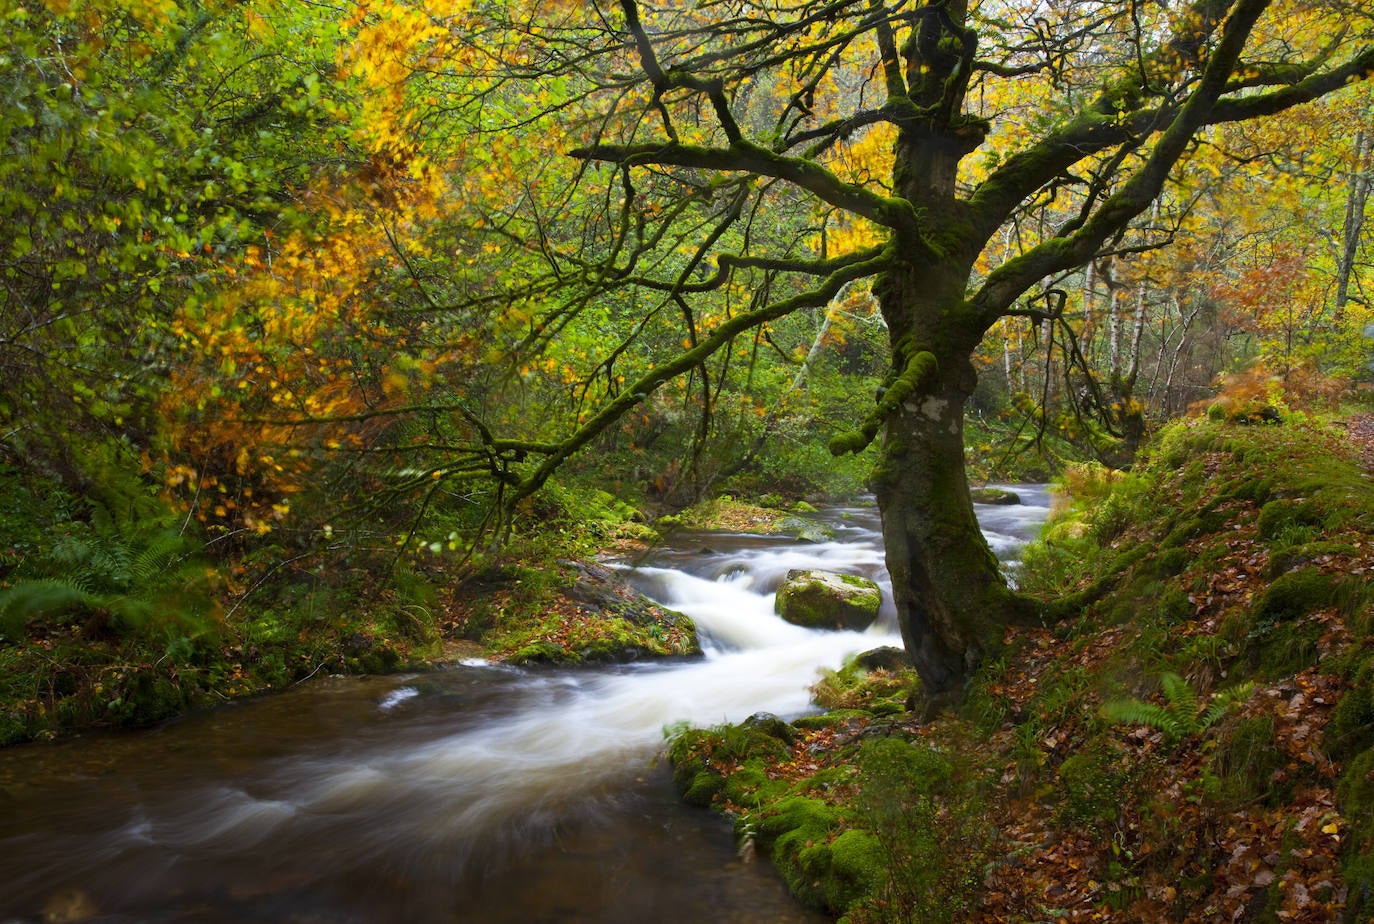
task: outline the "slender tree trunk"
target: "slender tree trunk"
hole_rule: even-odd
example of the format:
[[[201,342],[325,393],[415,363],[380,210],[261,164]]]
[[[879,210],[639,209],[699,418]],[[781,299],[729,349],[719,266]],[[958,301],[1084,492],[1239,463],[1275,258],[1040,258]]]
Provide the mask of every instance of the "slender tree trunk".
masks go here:
[[[1114,388],[1121,377],[1121,364],[1122,318],[1119,302],[1119,291],[1114,288],[1110,293],[1109,308],[1109,376]]]
[[[1335,300],[1335,312],[1338,320],[1348,300],[1350,282],[1363,228],[1365,206],[1371,187],[1371,173],[1374,169],[1374,139],[1368,132],[1358,131],[1354,140],[1354,160],[1355,166],[1350,178],[1342,236],[1342,249],[1338,263],[1337,290]]]

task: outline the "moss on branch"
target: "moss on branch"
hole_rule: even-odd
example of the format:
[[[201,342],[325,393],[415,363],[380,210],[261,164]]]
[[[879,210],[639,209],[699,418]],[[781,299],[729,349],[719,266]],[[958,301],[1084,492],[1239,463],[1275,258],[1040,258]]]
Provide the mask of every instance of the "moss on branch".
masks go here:
[[[878,398],[875,408],[868,414],[859,428],[835,436],[829,443],[829,449],[833,456],[861,452],[873,441],[886,418],[900,408],[910,397],[930,387],[939,376],[939,363],[934,354],[928,351],[917,351],[910,356],[901,372],[890,381]]]

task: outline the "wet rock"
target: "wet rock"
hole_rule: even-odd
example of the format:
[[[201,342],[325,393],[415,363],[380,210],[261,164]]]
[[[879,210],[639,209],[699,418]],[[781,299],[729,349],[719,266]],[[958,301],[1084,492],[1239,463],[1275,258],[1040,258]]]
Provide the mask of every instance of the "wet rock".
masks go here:
[[[821,543],[831,541],[834,537],[834,531],[822,524],[798,517],[787,517],[777,522],[774,527],[774,531],[780,534],[790,535],[799,541],[811,543]]]
[[[864,630],[876,620],[881,603],[881,592],[876,583],[863,577],[821,570],[794,570],[788,573],[787,578],[777,592],[775,609],[784,620],[803,627],[854,630]]]
[[[856,665],[860,668],[867,671],[881,670],[890,671],[897,671],[909,666],[903,649],[892,646],[881,646],[864,652],[858,655],[855,660]]]

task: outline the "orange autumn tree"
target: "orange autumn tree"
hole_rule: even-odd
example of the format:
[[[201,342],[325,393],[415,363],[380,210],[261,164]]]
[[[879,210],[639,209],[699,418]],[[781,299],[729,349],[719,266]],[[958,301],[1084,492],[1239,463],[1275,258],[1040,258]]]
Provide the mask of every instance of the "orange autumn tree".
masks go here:
[[[473,361],[487,349],[480,323],[433,325],[426,267],[435,259],[474,262],[468,242],[449,225],[436,228],[441,212],[461,211],[462,187],[452,172],[462,146],[445,146],[446,165],[430,159],[433,151],[407,116],[408,74],[420,66],[435,32],[416,10],[393,4],[376,13],[363,7],[340,26],[349,40],[338,48],[329,113],[346,131],[336,164],[297,191],[279,224],[236,256],[219,262],[217,294],[188,304],[172,326],[184,356],[161,403],[171,455],[166,485],[218,534],[266,533],[290,520],[292,498],[311,487],[332,489],[335,505],[310,519],[318,525],[340,510],[376,511],[397,495],[412,497],[448,480],[499,473],[499,462],[469,424],[462,393],[434,399],[434,392],[474,378]],[[455,461],[454,454],[465,439],[474,444],[468,460]],[[442,463],[428,457],[435,440],[446,445]],[[294,21],[288,18],[259,28],[288,29]]]

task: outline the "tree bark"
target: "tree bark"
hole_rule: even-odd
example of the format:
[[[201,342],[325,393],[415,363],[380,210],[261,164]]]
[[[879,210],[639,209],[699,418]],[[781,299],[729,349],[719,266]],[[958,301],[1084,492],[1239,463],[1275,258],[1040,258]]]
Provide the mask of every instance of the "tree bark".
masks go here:
[[[1349,299],[1349,287],[1363,229],[1365,204],[1369,195],[1371,183],[1371,169],[1374,165],[1374,138],[1364,131],[1358,131],[1354,140],[1354,167],[1350,177],[1342,235],[1342,244],[1338,268],[1337,290],[1335,300],[1335,311],[1338,319]]]
[[[881,516],[886,555],[904,645],[928,696],[958,695],[976,665],[1000,646],[1005,625],[1029,605],[1010,590],[977,522],[967,482],[964,449],[964,411],[978,380],[969,356],[983,332],[962,299],[963,278],[958,267],[908,268],[887,274],[875,288],[894,344],[894,381],[911,390],[886,414],[879,460],[872,481]]]

